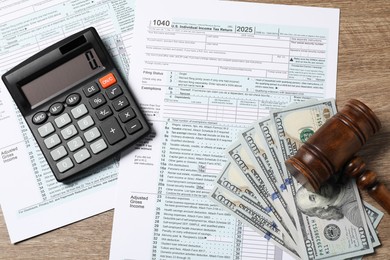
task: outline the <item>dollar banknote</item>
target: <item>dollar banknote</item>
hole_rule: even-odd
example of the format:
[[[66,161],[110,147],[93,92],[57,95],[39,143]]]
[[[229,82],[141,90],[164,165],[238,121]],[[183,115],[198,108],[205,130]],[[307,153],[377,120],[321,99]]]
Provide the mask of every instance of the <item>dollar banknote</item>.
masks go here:
[[[375,228],[383,217],[383,213],[368,203],[362,203],[356,183],[352,180],[346,183],[339,183],[332,179],[316,193],[308,191],[296,181],[286,169],[285,161],[296,153],[306,140],[331,117],[337,112],[334,99],[312,100],[293,104],[279,110],[271,111],[270,116],[260,119],[239,133],[238,137],[226,150],[227,162],[217,178],[214,187],[209,195],[210,199],[268,239],[296,259],[345,259],[358,260],[364,255],[372,253],[375,247],[381,245]]]
[[[241,144],[245,145],[245,150],[247,150],[251,161],[256,165],[257,165],[256,169],[261,175],[264,181],[268,182],[270,187],[275,195],[276,193],[285,212],[286,211],[294,225],[296,230],[296,217],[293,212],[296,212],[294,205],[291,200],[292,198],[289,193],[283,180],[281,175],[277,173],[276,169],[276,165],[268,148],[267,143],[263,134],[259,132],[258,128],[255,126],[259,124],[257,121],[256,124],[246,129],[239,134],[239,139],[242,139]]]
[[[366,214],[367,212],[368,217],[374,228],[378,228],[377,227],[379,224],[384,215],[384,213],[370,204],[366,202],[363,202],[365,208]]]
[[[366,213],[366,217],[369,230],[369,234],[372,242],[373,247],[377,247],[381,244],[378,236],[376,230],[377,227],[384,214],[384,213],[370,204],[366,202],[363,201],[363,205]]]
[[[273,218],[270,215],[270,210],[264,201],[256,195],[254,191],[252,186],[247,178],[241,174],[242,173],[233,166],[231,162],[226,162],[220,174],[215,181],[215,185],[219,185],[229,190],[237,196],[243,200],[250,204],[261,214],[266,215],[271,219]],[[281,224],[276,221],[277,226],[281,226]]]
[[[270,116],[257,120],[254,125],[256,131],[261,138],[259,139],[264,141],[264,150],[268,157],[273,170],[282,180],[282,185],[280,186],[282,190],[286,190],[290,193],[288,197],[291,199],[293,198],[295,194],[292,190],[293,179],[291,177],[285,170],[284,161],[279,158],[279,144],[276,129],[273,122]],[[293,108],[298,105],[312,104],[313,100],[308,100],[298,103],[294,102],[283,109]]]
[[[374,247],[380,246],[380,242],[375,229],[378,225],[383,216],[384,213],[370,204],[366,202],[362,201],[366,212],[367,223],[369,224],[369,228],[371,240]],[[358,256],[360,257],[355,257],[349,259],[351,260],[359,260],[363,259],[363,256]]]
[[[277,246],[281,249],[289,254],[296,259],[302,259],[296,250],[298,247],[288,237],[284,235],[274,222],[254,208],[249,204],[239,198],[223,187],[216,184],[209,195],[210,199],[225,210],[229,212],[238,219],[247,225],[260,234],[266,239],[271,241]]]
[[[273,170],[279,175],[282,180],[281,189],[289,191],[290,189],[289,185],[291,185],[292,181],[287,175],[283,168],[283,164],[278,155],[279,154],[278,149],[279,151],[276,134],[276,131],[273,125],[270,117],[265,117],[267,118],[262,119],[255,123],[255,127],[260,136],[267,142],[265,148],[268,155],[269,153],[270,159],[274,166]],[[291,193],[290,194],[289,198],[292,198]]]
[[[289,229],[287,229],[283,223],[279,219],[275,218],[271,210],[268,205],[264,201],[262,197],[255,192],[253,187],[250,182],[243,174],[240,170],[229,162],[227,162],[224,167],[220,175],[216,180],[216,185],[222,186],[241,199],[252,206],[258,213],[268,217],[276,224],[278,228],[283,234],[287,236],[296,244],[294,236],[296,233],[296,229],[294,235],[292,235]]]
[[[335,183],[322,186],[318,193],[314,193],[307,190],[296,182],[293,182],[292,189],[297,210],[298,220],[297,224],[300,228],[300,235],[302,236],[308,259],[345,259],[373,252],[373,248],[368,229],[364,210],[355,181],[352,180],[343,186]],[[328,119],[336,113],[336,108],[333,100],[314,101],[311,104],[297,105],[288,109],[271,112],[271,119],[276,129],[279,147],[279,158],[283,162],[295,154],[305,141]],[[283,164],[283,170],[289,174]]]
[[[325,123],[325,121],[335,114],[337,110],[335,104],[334,99],[327,99],[319,102],[316,100],[290,106],[288,108],[276,111],[271,111],[271,124],[274,128],[277,145],[277,157],[282,170],[287,175],[287,179],[290,180],[292,197],[295,197],[296,193],[296,185],[295,180],[287,170],[284,163],[290,156],[294,155],[306,140],[321,126]]]
[[[282,205],[281,196],[279,196],[279,192],[274,190],[272,186],[264,174],[261,174],[261,170],[256,166],[256,162],[250,160],[249,154],[244,145],[242,144],[240,138],[227,149],[226,152],[230,161],[242,174],[248,181],[256,194],[269,210],[269,214],[279,223],[285,227],[291,237],[296,237],[296,227],[293,219],[289,215],[284,206]]]

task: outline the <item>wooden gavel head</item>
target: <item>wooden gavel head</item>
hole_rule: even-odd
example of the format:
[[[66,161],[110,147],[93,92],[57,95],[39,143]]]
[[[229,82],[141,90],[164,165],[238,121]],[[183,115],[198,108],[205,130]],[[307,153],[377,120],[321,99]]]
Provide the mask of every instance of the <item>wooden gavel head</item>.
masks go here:
[[[376,133],[380,129],[381,125],[380,121],[371,109],[361,102],[353,99],[348,101],[344,107],[339,112],[329,119],[300,147],[295,155],[286,160],[287,169],[296,180],[307,189],[316,192],[319,190],[320,186],[337,174],[340,174],[342,179],[346,176],[356,178],[360,188],[367,189],[372,196],[390,213],[390,192],[386,189],[384,185],[379,183],[376,177],[376,174],[371,171],[366,170],[363,160],[355,155],[366,142],[369,137]],[[383,196],[387,198],[386,206],[379,200],[383,200]]]

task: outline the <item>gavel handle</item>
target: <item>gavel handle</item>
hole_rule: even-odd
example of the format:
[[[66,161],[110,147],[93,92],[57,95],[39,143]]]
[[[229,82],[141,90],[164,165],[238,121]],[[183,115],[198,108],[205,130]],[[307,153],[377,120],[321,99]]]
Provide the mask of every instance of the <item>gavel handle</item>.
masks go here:
[[[345,176],[351,177],[356,179],[359,188],[367,190],[368,194],[379,204],[386,210],[389,215],[390,213],[390,192],[384,184],[378,181],[377,174],[372,171],[366,169],[366,165],[361,157],[355,156],[348,162],[344,168],[343,172]]]
[[[373,198],[386,210],[389,215],[390,213],[390,192],[383,183],[378,183],[378,184],[370,189],[368,189],[368,192],[372,198]]]

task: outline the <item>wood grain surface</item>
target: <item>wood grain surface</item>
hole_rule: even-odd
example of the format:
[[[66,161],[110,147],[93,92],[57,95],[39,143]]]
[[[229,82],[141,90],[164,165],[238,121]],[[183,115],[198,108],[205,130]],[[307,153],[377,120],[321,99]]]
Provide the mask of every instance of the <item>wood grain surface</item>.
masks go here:
[[[390,53],[390,0],[348,1],[343,0],[327,1],[294,0],[268,1],[254,1],[255,2],[340,8],[341,12],[339,42],[338,70],[337,83],[337,104],[339,108],[349,99],[353,98],[358,99],[367,104],[377,115],[382,123],[382,128],[379,133],[372,137],[359,153],[365,160],[368,168],[376,172],[383,183],[390,188]],[[111,235],[113,215],[112,210],[85,220],[49,232],[14,245],[10,243],[2,212],[0,210],[0,259],[108,259]],[[382,245],[376,249],[374,255],[366,256],[363,259],[390,259],[390,217],[386,213],[378,228],[378,232]],[[363,191],[362,196],[364,200],[379,208],[380,206]]]

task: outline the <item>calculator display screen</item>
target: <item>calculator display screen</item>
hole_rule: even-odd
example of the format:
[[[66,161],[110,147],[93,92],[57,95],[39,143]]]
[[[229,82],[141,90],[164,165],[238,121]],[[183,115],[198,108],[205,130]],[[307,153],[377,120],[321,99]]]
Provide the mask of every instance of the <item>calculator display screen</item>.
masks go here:
[[[22,86],[21,88],[27,99],[32,107],[44,101],[61,93],[74,86],[74,84],[86,79],[105,69],[104,68],[94,49],[90,49],[58,66],[46,73]]]

